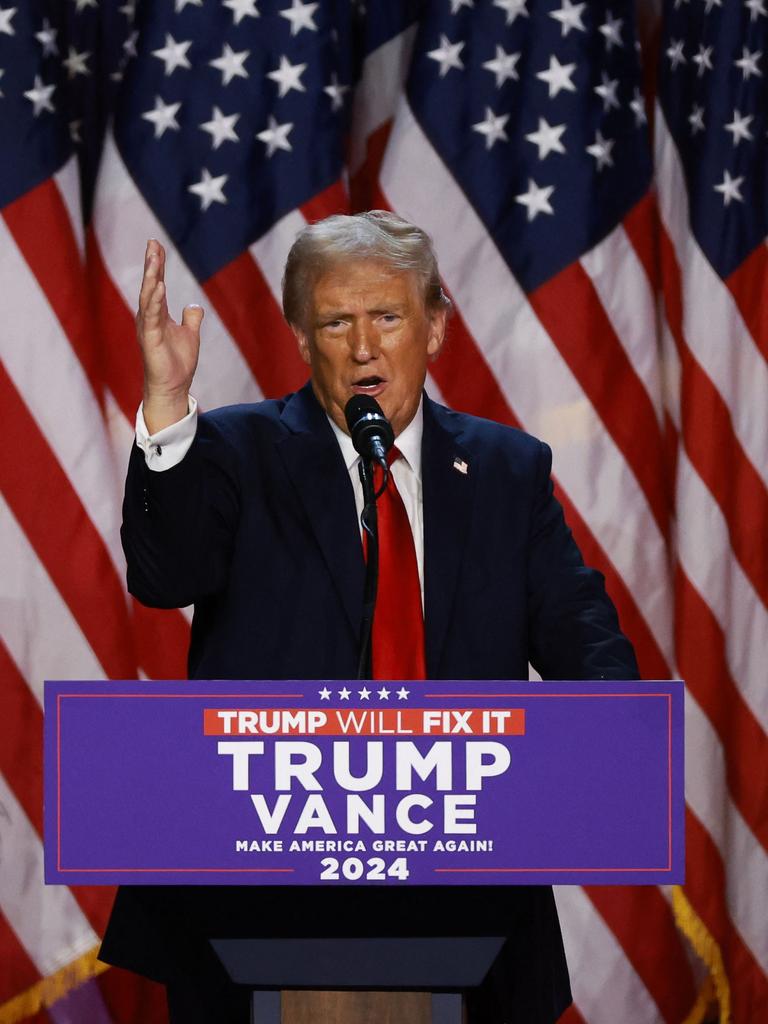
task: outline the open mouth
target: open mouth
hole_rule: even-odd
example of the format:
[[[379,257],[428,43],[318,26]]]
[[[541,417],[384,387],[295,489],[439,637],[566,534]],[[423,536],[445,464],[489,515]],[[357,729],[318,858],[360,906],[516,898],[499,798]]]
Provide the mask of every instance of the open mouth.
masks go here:
[[[352,390],[356,393],[367,393],[365,394],[377,393],[385,384],[385,380],[377,375],[371,375],[355,382],[352,386]]]

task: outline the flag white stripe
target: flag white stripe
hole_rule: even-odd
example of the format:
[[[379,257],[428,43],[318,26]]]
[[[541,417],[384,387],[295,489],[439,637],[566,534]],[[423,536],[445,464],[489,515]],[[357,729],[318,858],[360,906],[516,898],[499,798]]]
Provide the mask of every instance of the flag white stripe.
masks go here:
[[[683,297],[683,328],[686,342],[727,405],[739,441],[764,482],[768,483],[768,365],[758,350],[730,293],[707,259],[690,230],[688,201],[683,174],[673,139],[666,125],[661,107],[657,105],[657,150],[658,190],[661,218],[675,250],[682,275]]]
[[[726,657],[730,671],[739,690],[764,731],[768,733],[768,688],[766,684],[766,666],[768,662],[768,612],[735,558],[730,547],[728,528],[720,509],[701,480],[681,445],[678,453],[677,474],[678,507],[684,525],[677,531],[677,553],[685,574],[717,619],[724,633]]]
[[[65,602],[47,574],[4,498],[0,494],[0,563],[3,567],[0,577],[0,618],[3,624],[3,639],[13,659],[41,707],[43,702],[43,681],[47,678],[105,678],[105,673]]]
[[[685,701],[686,742],[685,759],[687,802],[720,851],[726,870],[726,902],[732,920],[764,971],[768,972],[768,930],[766,926],[766,894],[768,890],[768,856],[729,797],[725,772],[725,754],[717,734],[689,689]]]
[[[431,232],[440,256],[442,274],[470,330],[523,426],[554,446],[554,472],[630,590],[665,657],[671,661],[672,646],[670,596],[665,543],[634,475],[567,365],[533,313],[520,288],[460,190],[403,102],[399,108],[381,175],[382,187],[396,209]],[[463,240],[460,248],[453,244],[457,236]],[[487,301],[488,294],[499,297],[499,301]],[[485,284],[481,291],[476,286],[477,278]],[[465,273],[468,265],[473,266],[473,275]],[[607,494],[613,495],[613,502],[604,501]]]
[[[586,1016],[590,1024],[613,1024],[622,1020],[634,1024],[663,1024],[663,1018],[653,998],[625,954],[622,946],[582,889],[576,886],[558,886],[554,889],[575,1004]]]
[[[279,309],[282,309],[282,277],[288,252],[298,234],[308,223],[299,210],[294,210],[287,214],[273,225],[259,240],[249,247],[249,251],[258,264]]]
[[[82,214],[78,162],[76,156],[72,156],[53,176],[55,182],[67,212],[81,259],[85,260],[85,240],[84,223]]]
[[[43,435],[69,479],[106,546],[116,570],[122,575],[124,563],[119,541],[119,516],[114,498],[117,490],[110,453],[104,437],[104,424],[100,409],[81,364],[53,312],[43,291],[20,252],[4,221],[0,219],[0,281],[4,298],[4,315],[17,326],[15,330],[0,332],[0,357]],[[77,415],[66,415],[65,409],[77,409]]]
[[[350,172],[355,174],[365,161],[367,140],[370,135],[394,117],[408,72],[418,26],[413,25],[369,54],[364,61],[361,78],[356,88],[353,100],[351,137]]]
[[[166,279],[170,313],[178,320],[185,305],[197,303],[206,307],[199,364],[195,377],[195,393],[202,406],[208,409],[231,403],[255,401],[261,397],[261,392],[240,350],[224,327],[217,313],[207,301],[203,290],[179,255],[167,234],[152,212],[127,171],[112,136],[108,135],[104,144],[99,185],[96,194],[93,219],[97,239],[111,278],[131,312],[136,308],[143,271],[143,258],[147,240],[155,237],[167,250]]]
[[[14,933],[41,975],[46,976],[83,955],[99,941],[67,886],[44,886],[43,881],[43,850],[41,842],[4,776],[0,773],[0,846],[3,852],[3,868],[0,872],[0,907]]]
[[[655,322],[655,300],[645,271],[622,225],[619,225],[595,247],[581,257],[580,263],[591,279],[601,303],[617,337],[635,371],[638,375],[652,404],[658,420],[662,422],[660,371],[657,348],[649,338],[649,329]],[[583,343],[588,346],[591,339],[585,338]]]

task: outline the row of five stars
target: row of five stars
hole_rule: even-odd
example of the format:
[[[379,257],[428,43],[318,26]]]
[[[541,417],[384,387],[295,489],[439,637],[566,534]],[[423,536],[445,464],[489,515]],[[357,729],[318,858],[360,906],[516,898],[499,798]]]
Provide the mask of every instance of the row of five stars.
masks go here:
[[[349,700],[353,691],[346,687],[344,687],[337,691],[339,699],[344,700]],[[376,691],[379,700],[389,700],[391,691],[385,687],[383,687]],[[372,691],[365,687],[357,691],[360,700],[370,700]],[[324,688],[318,691],[321,700],[330,700],[333,692],[325,686]],[[395,693],[399,700],[405,700],[409,697],[410,691],[403,687]]]

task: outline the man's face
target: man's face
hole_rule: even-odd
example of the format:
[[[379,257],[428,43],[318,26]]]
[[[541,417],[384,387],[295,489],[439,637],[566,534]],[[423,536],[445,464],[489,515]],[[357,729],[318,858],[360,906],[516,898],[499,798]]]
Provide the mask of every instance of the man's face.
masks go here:
[[[446,319],[445,310],[426,311],[416,274],[398,271],[375,258],[341,262],[321,276],[315,284],[305,330],[294,328],[301,356],[311,368],[313,388],[320,403],[338,426],[346,432],[344,407],[353,394],[366,394],[375,398],[392,424],[396,437],[408,425],[418,408],[428,362],[436,358],[442,346]]]

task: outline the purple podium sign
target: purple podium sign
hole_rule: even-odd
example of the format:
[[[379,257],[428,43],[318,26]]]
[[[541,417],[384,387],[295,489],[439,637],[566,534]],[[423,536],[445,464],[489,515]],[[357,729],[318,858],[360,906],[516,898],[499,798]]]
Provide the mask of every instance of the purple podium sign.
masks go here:
[[[654,884],[684,881],[683,686],[681,682],[425,682],[47,682],[45,692],[45,879],[50,884],[258,884],[281,885],[366,884]]]

